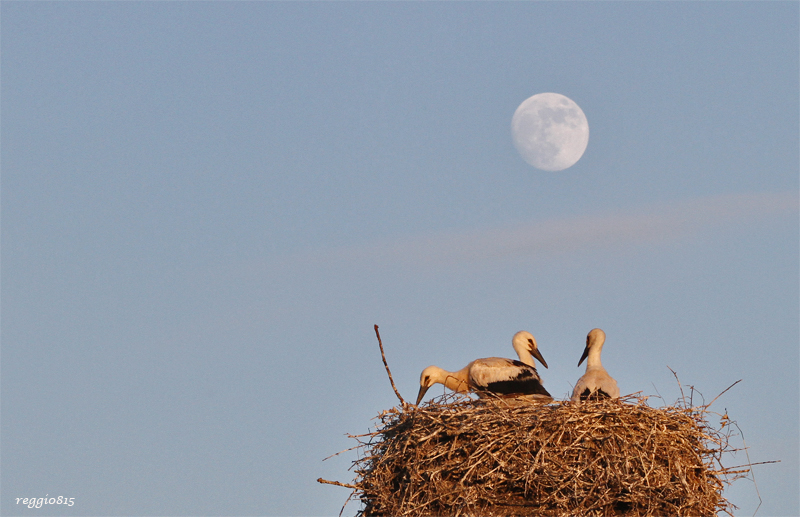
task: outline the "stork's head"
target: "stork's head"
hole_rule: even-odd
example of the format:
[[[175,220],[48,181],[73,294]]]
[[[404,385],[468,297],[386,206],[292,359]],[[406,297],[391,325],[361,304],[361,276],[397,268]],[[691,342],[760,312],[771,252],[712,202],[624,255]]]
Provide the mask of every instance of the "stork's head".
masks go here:
[[[420,378],[420,388],[416,402],[418,406],[427,391],[432,385],[438,382],[442,382],[440,379],[442,370],[435,366],[429,366],[422,371]]]
[[[515,350],[520,357],[524,357],[528,353],[538,360],[545,368],[549,368],[541,353],[539,351],[535,338],[530,332],[524,331],[520,331],[515,334],[512,340],[512,344]]]
[[[582,355],[579,361],[578,366],[588,357],[590,349],[601,349],[604,343],[606,337],[604,331],[598,328],[595,328],[590,331],[587,336],[586,341],[586,346]]]

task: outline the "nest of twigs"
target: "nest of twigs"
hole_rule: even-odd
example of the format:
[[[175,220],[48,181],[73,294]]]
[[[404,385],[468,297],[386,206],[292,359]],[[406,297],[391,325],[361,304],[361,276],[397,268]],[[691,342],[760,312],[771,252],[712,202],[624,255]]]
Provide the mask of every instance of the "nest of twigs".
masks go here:
[[[730,513],[736,508],[722,496],[724,486],[750,473],[751,465],[727,468],[720,463],[724,454],[740,450],[729,445],[733,430],[727,416],[710,412],[711,404],[740,381],[736,381],[709,404],[693,406],[694,387],[688,400],[684,395],[675,405],[659,408],[647,406],[647,398],[633,394],[618,400],[534,404],[511,398],[485,398],[477,400],[463,395],[446,395],[418,407],[406,403],[397,390],[388,367],[377,325],[374,325],[384,365],[401,407],[381,412],[376,430],[363,435],[349,435],[358,441],[359,458],[352,463],[356,473],[354,485],[321,479],[317,481],[351,488],[363,505],[360,517],[445,516],[715,516],[720,512]],[[708,422],[711,415],[721,416],[719,429]]]
[[[503,400],[475,399],[449,395],[419,407],[394,408],[379,414],[380,423],[374,432],[356,437],[361,457],[354,462],[356,481],[349,486],[362,502],[361,516],[535,516],[610,516],[714,516],[721,511],[730,514],[734,507],[722,496],[724,486],[749,472],[748,468],[737,470],[725,469],[720,462],[722,454],[736,450],[729,445],[730,428],[715,429],[707,422],[708,407],[671,406],[657,409],[647,405],[645,397],[631,396],[620,401],[558,402],[546,405],[513,405]]]

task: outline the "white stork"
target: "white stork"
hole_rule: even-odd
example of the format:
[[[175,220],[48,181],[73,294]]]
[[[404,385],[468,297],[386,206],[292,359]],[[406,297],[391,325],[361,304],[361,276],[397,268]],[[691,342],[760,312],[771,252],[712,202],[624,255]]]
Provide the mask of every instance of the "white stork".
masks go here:
[[[549,402],[553,399],[543,386],[533,362],[534,356],[547,366],[537,348],[532,335],[526,333],[531,339],[532,345],[527,341],[527,337],[518,339],[519,332],[511,342],[522,360],[530,360],[530,364],[516,360],[493,357],[474,360],[461,370],[452,373],[435,366],[430,366],[424,369],[420,377],[420,388],[416,403],[418,405],[429,388],[434,384],[439,383],[454,391],[463,393],[473,390],[480,396],[487,394],[505,396],[523,396],[527,399],[538,402]]]
[[[577,381],[570,401],[577,402],[591,398],[608,398],[615,399],[619,398],[620,392],[616,382],[601,365],[601,352],[605,339],[605,334],[600,328],[595,328],[588,333],[584,351],[579,361],[578,366],[588,357],[586,373]]]

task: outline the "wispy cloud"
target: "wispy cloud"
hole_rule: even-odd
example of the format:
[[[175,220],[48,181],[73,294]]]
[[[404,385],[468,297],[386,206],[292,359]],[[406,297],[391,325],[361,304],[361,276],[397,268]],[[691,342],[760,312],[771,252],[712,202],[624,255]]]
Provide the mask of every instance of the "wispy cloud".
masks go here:
[[[449,266],[465,263],[481,263],[518,258],[537,259],[578,250],[623,247],[644,243],[665,243],[710,229],[757,221],[772,216],[798,214],[798,193],[748,193],[698,198],[642,207],[618,212],[530,222],[512,227],[485,228],[476,230],[405,238],[354,247],[339,248],[326,255],[326,260],[356,261],[361,264],[409,266]]]

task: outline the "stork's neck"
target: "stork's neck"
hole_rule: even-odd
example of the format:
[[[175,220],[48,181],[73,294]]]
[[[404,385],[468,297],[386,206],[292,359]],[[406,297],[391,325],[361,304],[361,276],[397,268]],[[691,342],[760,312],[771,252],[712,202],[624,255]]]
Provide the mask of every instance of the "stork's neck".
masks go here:
[[[601,356],[602,344],[597,345],[593,345],[589,350],[587,361],[587,370],[592,369],[602,369]]]
[[[524,347],[515,348],[521,362],[535,368],[536,366],[534,362],[534,358],[528,349]]]
[[[469,384],[468,381],[469,377],[468,366],[463,369],[455,372],[443,371],[443,383],[446,388],[459,392],[467,392]]]

